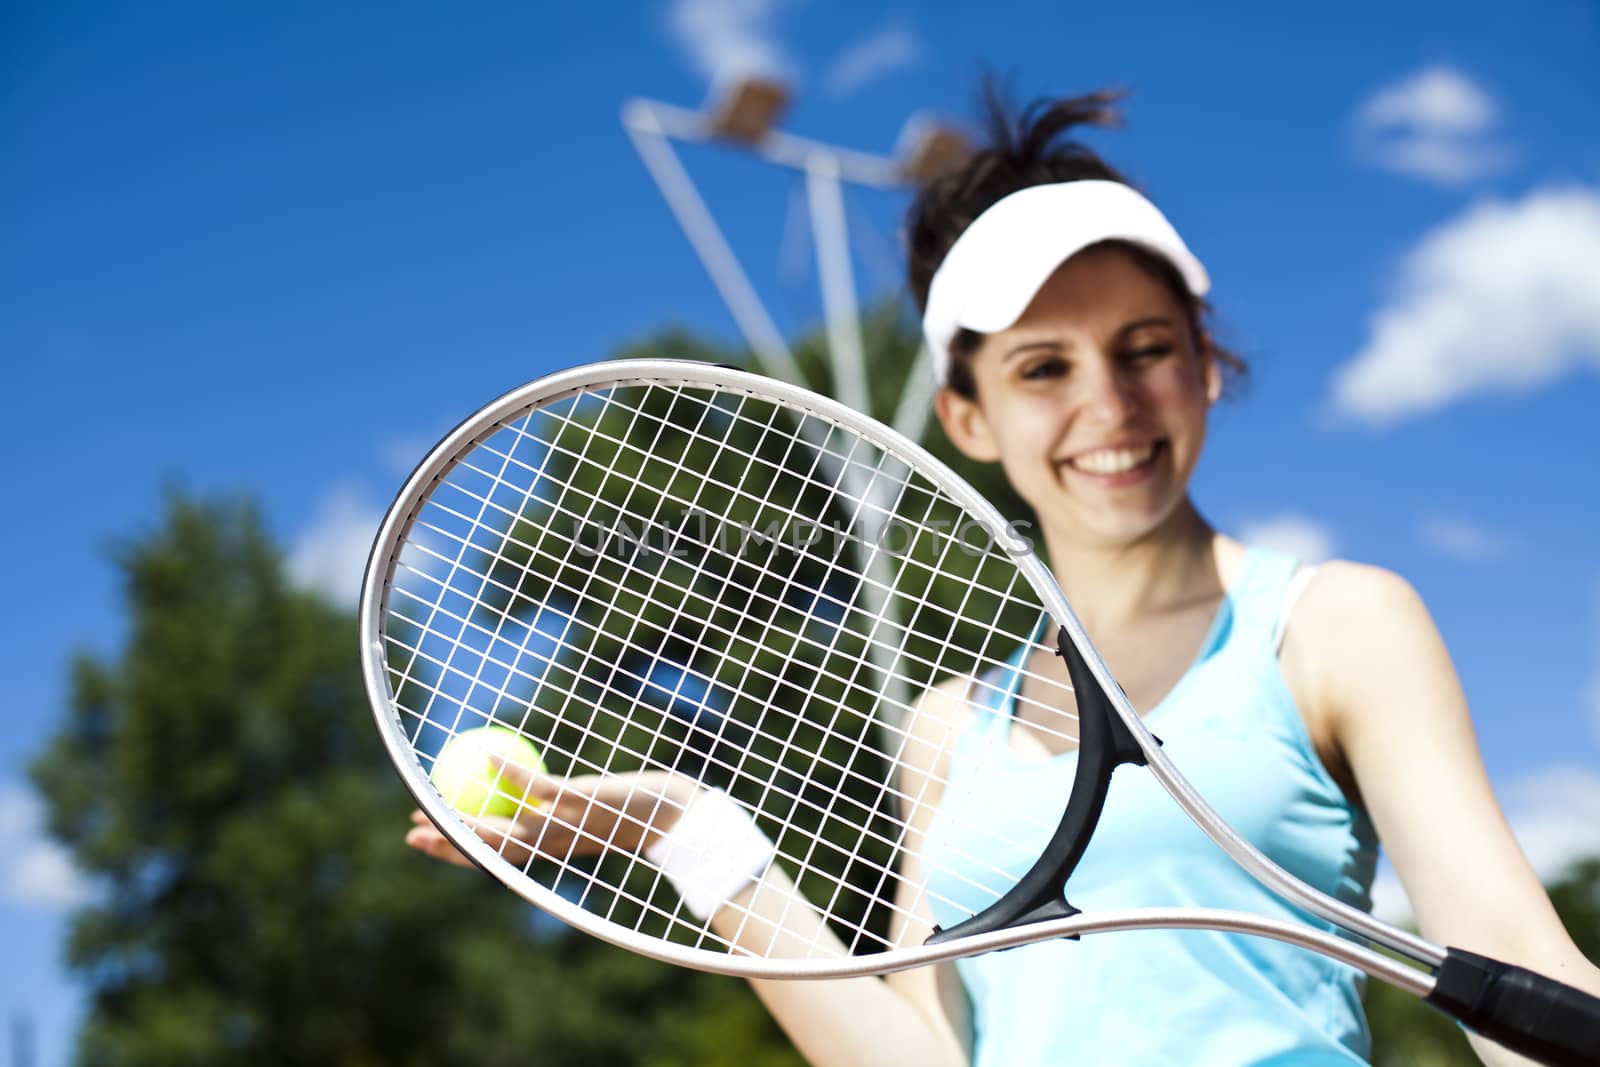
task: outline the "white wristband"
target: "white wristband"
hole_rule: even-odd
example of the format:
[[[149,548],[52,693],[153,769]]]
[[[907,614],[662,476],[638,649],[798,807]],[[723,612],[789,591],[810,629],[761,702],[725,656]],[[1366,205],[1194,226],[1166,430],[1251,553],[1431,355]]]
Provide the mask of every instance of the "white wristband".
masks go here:
[[[693,799],[675,825],[646,849],[643,856],[660,870],[677,891],[685,907],[699,920],[704,920],[763,873],[774,853],[774,847],[744,808],[720,789],[703,790]]]

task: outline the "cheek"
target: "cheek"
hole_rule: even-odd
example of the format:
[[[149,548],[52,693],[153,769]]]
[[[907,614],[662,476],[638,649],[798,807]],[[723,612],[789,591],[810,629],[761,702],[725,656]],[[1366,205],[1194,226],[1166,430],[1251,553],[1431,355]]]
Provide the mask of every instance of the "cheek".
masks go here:
[[[991,424],[1007,466],[1049,457],[1060,423],[1060,414],[1049,401],[1040,400],[1032,403],[1014,403],[997,413]]]
[[[1180,369],[1174,374],[1161,377],[1151,396],[1152,408],[1175,446],[1173,455],[1182,478],[1186,481],[1197,465],[1207,435],[1211,404],[1203,368]]]
[[[1037,403],[1008,405],[992,422],[996,442],[999,448],[1001,464],[1014,488],[1031,505],[1037,506],[1041,491],[1048,492],[1051,484],[1051,460],[1058,446],[1062,424],[1062,415],[1051,403],[1041,400]]]
[[[1146,380],[1146,393],[1153,410],[1189,416],[1199,415],[1202,419],[1211,406],[1205,370],[1197,358],[1170,365]]]

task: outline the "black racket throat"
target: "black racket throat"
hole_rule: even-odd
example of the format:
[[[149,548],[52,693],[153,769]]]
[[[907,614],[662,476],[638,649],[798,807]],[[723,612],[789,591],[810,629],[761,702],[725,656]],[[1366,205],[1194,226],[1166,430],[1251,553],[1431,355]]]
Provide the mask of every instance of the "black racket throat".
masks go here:
[[[1146,765],[1145,755],[1064,628],[1058,629],[1056,654],[1065,660],[1076,699],[1079,724],[1078,764],[1067,806],[1052,837],[1028,872],[1004,895],[982,911],[948,929],[936,926],[926,945],[937,945],[962,938],[1080,914],[1080,910],[1068,903],[1065,888],[1099,821],[1114,769],[1123,764]]]

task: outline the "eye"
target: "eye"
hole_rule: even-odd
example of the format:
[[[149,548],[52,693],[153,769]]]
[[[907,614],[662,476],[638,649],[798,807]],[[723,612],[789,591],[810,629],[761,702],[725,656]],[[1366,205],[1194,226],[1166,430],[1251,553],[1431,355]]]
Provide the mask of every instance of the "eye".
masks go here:
[[[1166,342],[1154,342],[1126,350],[1123,357],[1127,362],[1138,363],[1154,362],[1169,355],[1174,351],[1172,345]]]
[[[1045,380],[1062,377],[1067,373],[1068,363],[1061,357],[1051,355],[1031,361],[1024,365],[1019,375],[1025,380]]]

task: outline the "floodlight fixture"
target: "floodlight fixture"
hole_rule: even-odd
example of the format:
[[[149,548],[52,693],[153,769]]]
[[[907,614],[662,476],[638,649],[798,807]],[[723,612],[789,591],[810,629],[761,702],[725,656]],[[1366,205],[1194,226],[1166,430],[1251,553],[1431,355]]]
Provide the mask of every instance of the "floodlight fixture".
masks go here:
[[[966,136],[954,128],[937,122],[926,116],[918,115],[907,121],[898,140],[894,155],[899,163],[899,175],[912,186],[923,186],[957,166],[971,155],[972,149]]]
[[[747,145],[758,145],[777,124],[787,108],[790,98],[788,90],[774,79],[758,76],[748,76],[726,82],[714,91],[705,110],[709,130],[718,137]]]

